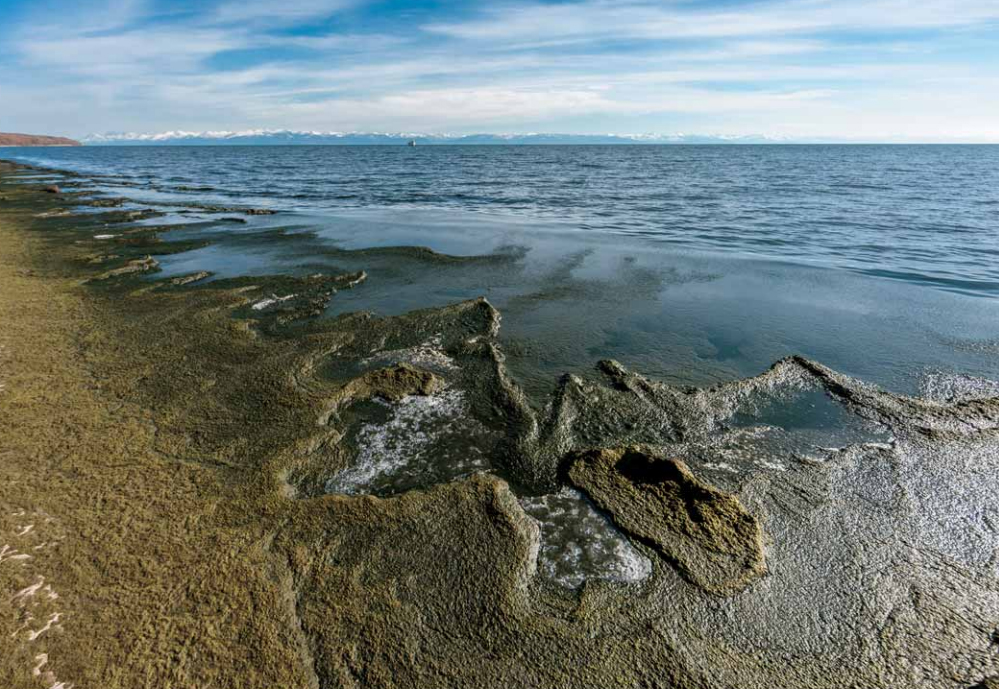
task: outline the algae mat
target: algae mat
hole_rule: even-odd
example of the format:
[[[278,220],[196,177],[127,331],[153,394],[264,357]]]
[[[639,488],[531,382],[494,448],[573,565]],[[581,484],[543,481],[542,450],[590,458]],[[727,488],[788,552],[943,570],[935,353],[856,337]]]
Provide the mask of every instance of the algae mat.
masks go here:
[[[784,360],[759,377],[704,390],[672,388],[605,361],[594,380],[565,377],[543,409],[532,408],[507,374],[496,338],[501,316],[483,299],[381,319],[361,313],[331,319],[314,317],[343,289],[364,289],[363,275],[338,273],[211,280],[206,274],[156,280],[156,255],[190,249],[190,243],[160,241],[169,229],[79,207],[97,200],[75,193],[48,194],[33,184],[5,184],[19,169],[4,165],[0,173],[0,687],[140,687],[972,687],[999,675],[998,400],[976,399],[943,404],[890,395],[803,359]],[[546,530],[523,510],[521,500],[562,491],[572,481],[589,491],[651,565],[640,581],[587,580],[578,589],[562,586],[539,573]],[[756,395],[817,389],[850,417],[878,426],[884,434],[811,457],[785,456],[783,468],[759,472],[746,458],[775,450],[730,422]],[[348,495],[330,488],[363,458],[377,420],[423,439],[420,456],[444,453],[453,472]],[[647,453],[620,467],[628,447]]]

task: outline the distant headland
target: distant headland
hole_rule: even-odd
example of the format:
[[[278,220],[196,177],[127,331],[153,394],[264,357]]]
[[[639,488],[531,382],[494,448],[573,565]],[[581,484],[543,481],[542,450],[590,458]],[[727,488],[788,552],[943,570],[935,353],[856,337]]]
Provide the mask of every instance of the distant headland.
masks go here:
[[[79,146],[82,144],[75,140],[63,137],[0,132],[0,146]]]

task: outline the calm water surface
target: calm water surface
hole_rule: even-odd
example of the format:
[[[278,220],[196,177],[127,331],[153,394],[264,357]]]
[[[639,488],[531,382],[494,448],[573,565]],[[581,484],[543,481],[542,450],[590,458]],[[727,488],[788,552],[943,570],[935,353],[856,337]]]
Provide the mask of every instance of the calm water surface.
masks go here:
[[[755,374],[787,354],[798,353],[892,390],[917,394],[948,380],[975,387],[999,375],[999,146],[797,146],[489,147],[216,147],[5,149],[3,157],[84,173],[96,192],[128,197],[145,206],[197,212],[172,216],[186,221],[219,217],[198,206],[263,207],[282,211],[275,216],[251,217],[246,225],[195,226],[172,236],[208,235],[213,246],[162,259],[167,275],[207,269],[221,275],[364,268],[371,278],[365,285],[334,300],[330,315],[362,309],[388,314],[484,295],[503,312],[503,336],[513,372],[538,399],[565,370],[586,374],[600,358],[615,358],[645,374],[673,382],[704,384]],[[418,245],[456,256],[493,256],[497,260],[448,264],[417,254],[354,250]]]

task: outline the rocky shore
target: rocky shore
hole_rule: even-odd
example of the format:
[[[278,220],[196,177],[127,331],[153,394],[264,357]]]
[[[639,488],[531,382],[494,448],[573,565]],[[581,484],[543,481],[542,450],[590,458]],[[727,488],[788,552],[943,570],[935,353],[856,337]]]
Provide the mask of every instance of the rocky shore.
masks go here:
[[[157,280],[157,255],[191,250],[196,240],[161,240],[172,228],[110,208],[78,213],[86,192],[47,193],[42,184],[23,183],[18,166],[0,163],[0,675],[0,686],[16,688],[249,687],[990,687],[999,664],[999,398],[942,403],[891,395],[805,359],[785,359],[758,377],[703,389],[670,387],[606,360],[589,381],[566,375],[542,410],[530,405],[507,372],[497,337],[501,315],[483,299],[381,319],[365,312],[318,318],[342,290],[365,288],[364,273],[257,276],[215,280],[207,272]],[[544,534],[520,502],[569,488],[581,490],[651,565],[647,577],[634,582],[589,580],[577,589],[561,586],[538,573]],[[784,452],[782,471],[755,473],[739,457],[763,451],[732,420],[747,402],[765,394],[790,405],[801,390],[817,390],[887,439],[858,442],[807,458]],[[380,419],[413,400],[441,402],[424,416],[445,419],[439,435],[426,434],[425,453],[441,454],[450,468],[475,455],[467,470],[348,494],[330,488],[360,458]]]

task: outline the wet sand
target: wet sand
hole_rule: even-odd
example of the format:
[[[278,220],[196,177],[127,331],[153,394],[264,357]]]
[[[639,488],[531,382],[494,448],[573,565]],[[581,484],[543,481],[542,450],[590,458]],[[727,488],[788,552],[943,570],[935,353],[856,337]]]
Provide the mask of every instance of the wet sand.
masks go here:
[[[363,289],[359,274],[249,277],[207,281],[203,275],[155,280],[158,254],[192,247],[158,238],[166,230],[113,210],[82,215],[73,210],[85,198],[45,192],[41,185],[3,183],[16,169],[2,166],[0,181],[0,629],[0,687],[70,687],[971,687],[999,674],[999,453],[999,399],[935,403],[883,393],[807,360],[787,359],[759,377],[703,390],[672,388],[607,361],[601,365],[602,383],[566,376],[543,411],[533,410],[506,371],[496,338],[501,316],[483,299],[381,319],[362,313],[315,319],[342,290]],[[587,579],[577,588],[544,576],[545,527],[527,515],[521,502],[564,493],[569,485],[591,494],[649,566],[638,579]],[[787,390],[775,403],[788,405],[803,388],[820,390],[849,416],[882,431],[808,458],[728,424],[756,396]],[[343,490],[344,477],[378,444],[421,461],[452,452],[445,471],[362,489]],[[762,472],[753,461],[774,451],[787,466]],[[460,437],[439,432],[460,417]],[[421,437],[401,450],[399,435]],[[461,464],[475,449],[485,460]],[[590,468],[587,450],[603,450]]]

